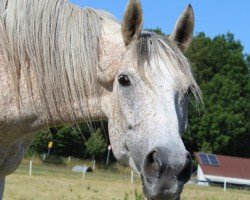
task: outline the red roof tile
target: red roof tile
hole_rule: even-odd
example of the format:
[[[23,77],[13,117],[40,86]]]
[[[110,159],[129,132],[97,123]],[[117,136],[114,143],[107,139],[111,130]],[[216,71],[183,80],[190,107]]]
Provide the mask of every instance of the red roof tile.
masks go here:
[[[216,155],[218,159],[219,163],[219,166],[214,166],[206,165],[202,164],[202,163],[199,157],[198,153],[195,153],[196,160],[197,160],[205,176],[206,175],[220,176],[234,178],[246,179],[250,179],[250,159],[248,158],[244,158],[234,157],[230,156]]]

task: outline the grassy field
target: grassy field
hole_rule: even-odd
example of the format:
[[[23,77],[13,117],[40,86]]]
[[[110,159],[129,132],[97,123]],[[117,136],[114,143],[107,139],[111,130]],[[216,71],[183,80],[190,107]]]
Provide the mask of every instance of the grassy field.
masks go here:
[[[137,200],[143,198],[135,198],[135,193],[141,194],[140,179],[137,177],[132,185],[130,182],[130,173],[128,169],[118,170],[115,173],[110,170],[97,170],[93,173],[89,173],[86,175],[84,181],[81,174],[73,174],[70,167],[60,167],[37,164],[33,166],[33,176],[28,176],[28,163],[24,162],[15,173],[7,177],[7,182],[4,196],[4,200],[76,200],[80,199],[87,200]],[[229,189],[224,193],[223,188],[215,187],[207,187],[187,184],[182,195],[182,200],[250,200],[250,191]]]

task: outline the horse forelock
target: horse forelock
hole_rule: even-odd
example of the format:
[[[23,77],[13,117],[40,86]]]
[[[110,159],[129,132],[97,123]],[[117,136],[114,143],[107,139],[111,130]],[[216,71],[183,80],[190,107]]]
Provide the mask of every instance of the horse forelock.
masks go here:
[[[159,64],[159,58],[165,63],[165,67],[170,71],[173,78],[181,79],[182,84],[185,84],[190,87],[190,91],[192,96],[194,97],[197,102],[202,102],[202,97],[201,92],[194,78],[191,68],[191,66],[188,60],[183,54],[174,42],[167,38],[168,37],[147,31],[143,31],[140,36],[138,40],[134,41],[134,42],[131,46],[132,53],[133,57],[137,62],[137,66],[138,70],[141,74],[144,81],[148,83],[148,82],[144,73],[145,71],[144,67],[153,67],[151,66],[157,67],[160,71]]]

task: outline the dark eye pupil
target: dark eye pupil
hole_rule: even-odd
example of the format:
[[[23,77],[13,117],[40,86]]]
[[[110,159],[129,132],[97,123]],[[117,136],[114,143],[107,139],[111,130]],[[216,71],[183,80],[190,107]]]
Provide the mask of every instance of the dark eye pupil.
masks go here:
[[[130,81],[127,76],[123,75],[121,75],[118,77],[118,81],[120,85],[125,86],[129,86],[130,85]]]

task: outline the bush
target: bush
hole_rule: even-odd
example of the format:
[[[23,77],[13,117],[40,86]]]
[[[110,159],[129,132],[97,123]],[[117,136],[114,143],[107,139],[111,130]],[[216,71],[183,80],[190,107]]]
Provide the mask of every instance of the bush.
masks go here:
[[[99,127],[96,132],[92,133],[91,137],[85,143],[86,148],[86,152],[90,155],[94,156],[99,156],[103,154],[106,150],[107,148],[107,144],[101,133],[101,129]]]
[[[47,157],[46,158],[43,162],[43,163],[50,164],[61,165],[66,166],[66,164],[63,158],[58,156],[52,155],[51,155]],[[42,161],[42,158],[41,159]]]

